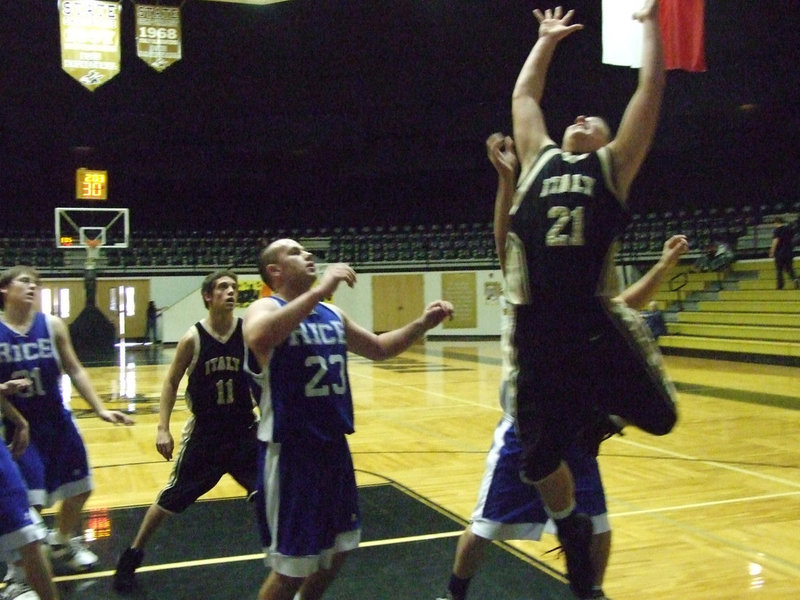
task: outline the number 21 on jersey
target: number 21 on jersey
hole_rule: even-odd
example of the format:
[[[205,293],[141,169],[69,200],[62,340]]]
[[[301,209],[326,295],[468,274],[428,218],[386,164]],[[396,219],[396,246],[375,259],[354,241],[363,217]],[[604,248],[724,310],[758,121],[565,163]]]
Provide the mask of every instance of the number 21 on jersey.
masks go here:
[[[547,246],[582,246],[585,244],[584,235],[584,206],[578,206],[573,209],[563,206],[551,206],[548,211],[547,217],[556,220],[549,229],[546,235],[545,242]],[[567,229],[571,233],[564,233]]]

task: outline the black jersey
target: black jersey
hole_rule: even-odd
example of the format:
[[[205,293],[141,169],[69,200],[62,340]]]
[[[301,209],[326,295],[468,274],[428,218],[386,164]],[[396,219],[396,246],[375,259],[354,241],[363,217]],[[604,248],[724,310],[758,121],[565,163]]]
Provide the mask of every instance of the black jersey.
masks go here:
[[[552,144],[543,149],[533,166],[520,180],[511,211],[510,228],[507,240],[506,286],[509,301],[519,307],[530,305],[536,311],[558,310],[569,313],[580,312],[596,302],[605,283],[606,270],[614,267],[610,257],[614,239],[622,233],[629,219],[628,211],[616,196],[611,177],[611,158],[606,147],[588,155],[564,152]]]
[[[250,375],[245,367],[248,358],[242,331],[242,318],[237,318],[234,329],[226,341],[221,341],[212,336],[199,321],[194,326],[197,334],[195,356],[189,369],[186,401],[196,420],[197,425],[206,429],[217,428],[221,430],[239,426],[249,427],[254,420]]]

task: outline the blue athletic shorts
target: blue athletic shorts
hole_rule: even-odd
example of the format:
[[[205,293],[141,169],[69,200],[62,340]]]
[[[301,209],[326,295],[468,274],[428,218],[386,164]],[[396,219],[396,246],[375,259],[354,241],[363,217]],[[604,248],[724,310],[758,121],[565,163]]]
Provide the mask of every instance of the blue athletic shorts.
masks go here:
[[[93,490],[93,484],[85,446],[70,413],[64,412],[51,420],[30,422],[30,445],[17,461],[24,480],[27,486],[30,505],[48,507],[61,500]]]
[[[0,559],[9,562],[15,562],[19,558],[15,551],[32,542],[43,539],[45,535],[44,529],[38,526],[41,520],[35,510],[30,508],[28,500],[27,491],[18,468],[5,444],[0,443]]]
[[[261,444],[263,470],[259,474],[257,506],[262,506],[258,520],[269,566],[280,574],[292,577],[306,577],[321,569],[330,569],[334,555],[357,548],[360,540],[361,522],[354,470],[346,436],[332,441],[296,438],[280,443]]]
[[[504,417],[496,427],[493,443],[486,460],[486,467],[480,488],[478,501],[472,516],[470,529],[478,536],[492,540],[516,540],[520,539],[539,540],[549,520],[535,486],[523,482],[520,477],[520,462],[522,450],[511,418]],[[578,510],[592,517],[594,534],[610,531],[604,492],[596,458],[572,445],[565,458],[571,469],[574,477]]]

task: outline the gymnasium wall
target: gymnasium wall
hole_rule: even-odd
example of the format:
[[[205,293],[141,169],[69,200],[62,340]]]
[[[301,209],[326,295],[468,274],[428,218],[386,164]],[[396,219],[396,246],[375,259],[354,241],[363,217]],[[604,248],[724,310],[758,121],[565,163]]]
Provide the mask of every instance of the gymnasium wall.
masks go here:
[[[502,285],[500,270],[464,270],[380,274],[376,273],[360,273],[355,287],[340,286],[331,301],[368,330],[384,330],[393,328],[412,320],[420,315],[425,305],[440,298],[453,302],[455,309],[454,319],[443,323],[430,331],[427,335],[460,337],[477,336],[499,336],[501,308],[499,301]],[[97,278],[97,306],[118,329],[118,315],[109,309],[110,288],[122,285],[135,288],[135,315],[126,318],[126,336],[130,339],[142,338],[145,333],[145,314],[147,302],[152,299],[163,312],[159,320],[159,337],[165,343],[176,343],[191,325],[208,315],[199,292],[205,275],[190,276],[166,276],[146,278]],[[85,303],[83,281],[77,278],[63,279],[45,278],[41,284],[52,289],[65,288],[70,289],[71,315],[64,320],[69,324],[76,318]],[[262,285],[256,273],[239,273],[240,301],[246,296],[257,298]],[[619,279],[622,284],[630,283],[641,275],[633,266],[619,268]],[[379,289],[395,290],[393,296],[381,298],[375,291]],[[235,313],[242,317],[247,309],[244,305],[236,308]],[[410,281],[418,282],[419,290],[411,287]],[[376,327],[376,323],[389,323],[384,327]]]

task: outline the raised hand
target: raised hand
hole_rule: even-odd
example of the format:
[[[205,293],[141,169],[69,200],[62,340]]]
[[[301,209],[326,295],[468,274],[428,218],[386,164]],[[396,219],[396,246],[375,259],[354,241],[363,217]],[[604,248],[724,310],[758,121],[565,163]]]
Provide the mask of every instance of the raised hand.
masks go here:
[[[519,162],[515,151],[513,139],[498,132],[492,134],[487,138],[486,143],[487,153],[490,161],[501,176],[516,176],[519,166]]]
[[[654,18],[658,16],[659,4],[658,0],[645,0],[645,3],[643,7],[633,14],[634,19],[642,22],[650,18]]]
[[[351,288],[356,284],[356,273],[349,265],[342,263],[335,263],[327,266],[323,275],[318,283],[318,287],[323,291],[325,297],[331,296],[341,282],[345,282]]]
[[[676,265],[681,256],[689,250],[689,244],[686,235],[674,235],[665,242],[662,251],[662,261],[670,268]]]
[[[539,28],[538,32],[539,38],[550,37],[556,41],[558,41],[570,34],[583,28],[583,24],[577,24],[569,25],[574,14],[574,10],[569,10],[565,15],[562,7],[559,6],[554,9],[547,9],[543,12],[539,9],[535,9],[533,13],[539,23]]]

